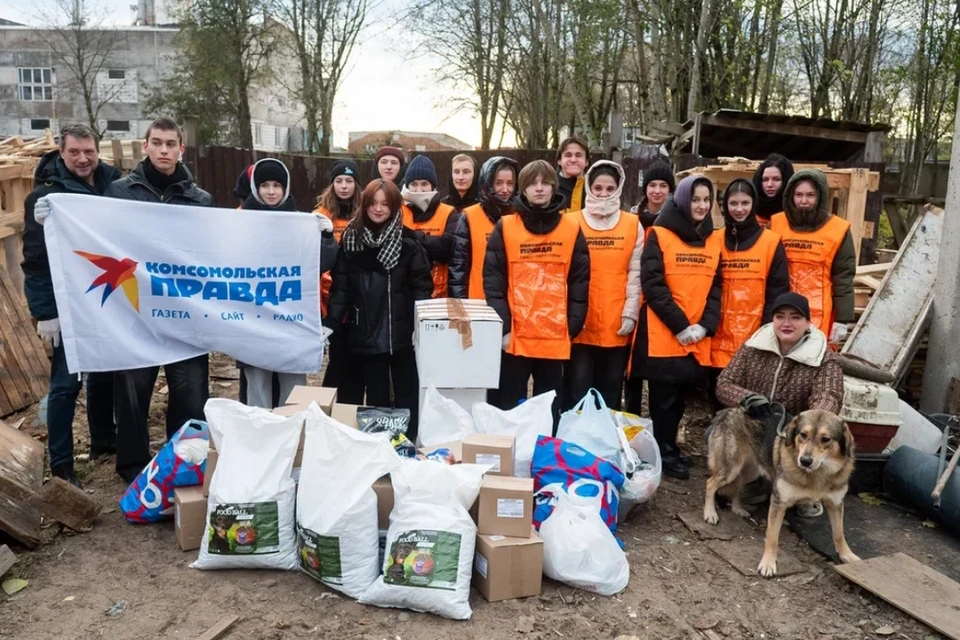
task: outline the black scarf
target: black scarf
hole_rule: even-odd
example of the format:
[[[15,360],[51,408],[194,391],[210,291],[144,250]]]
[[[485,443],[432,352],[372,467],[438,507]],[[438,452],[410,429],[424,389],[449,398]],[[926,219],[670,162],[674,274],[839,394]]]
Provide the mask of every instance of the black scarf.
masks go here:
[[[514,206],[526,229],[531,233],[539,235],[544,235],[551,232],[558,226],[562,216],[560,212],[567,200],[561,193],[554,193],[550,202],[544,205],[533,205],[529,203],[525,195],[518,195],[514,201]]]
[[[465,194],[461,196],[459,192],[455,187],[451,186],[450,192],[443,200],[443,202],[452,206],[457,211],[461,211],[477,203],[478,199],[479,185],[477,171],[475,171],[474,179]]]
[[[173,173],[169,175],[162,173],[154,167],[148,158],[145,158],[143,162],[144,175],[148,183],[162,194],[171,186],[188,180],[188,174],[183,164],[178,162]]]
[[[348,219],[352,218],[354,210],[354,204],[352,199],[348,200],[342,200],[338,198],[336,199],[338,211],[333,212],[337,218],[344,219]]]

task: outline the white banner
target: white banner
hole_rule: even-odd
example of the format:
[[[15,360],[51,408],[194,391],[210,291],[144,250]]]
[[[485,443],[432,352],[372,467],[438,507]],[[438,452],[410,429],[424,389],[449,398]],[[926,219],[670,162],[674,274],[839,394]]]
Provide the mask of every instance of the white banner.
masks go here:
[[[49,195],[52,211],[45,222],[45,236],[68,367],[71,373],[123,370],[167,364],[217,350],[251,365],[278,372],[307,373],[319,371],[323,354],[319,300],[320,231],[316,217],[305,213],[234,210],[138,202],[71,194]]]

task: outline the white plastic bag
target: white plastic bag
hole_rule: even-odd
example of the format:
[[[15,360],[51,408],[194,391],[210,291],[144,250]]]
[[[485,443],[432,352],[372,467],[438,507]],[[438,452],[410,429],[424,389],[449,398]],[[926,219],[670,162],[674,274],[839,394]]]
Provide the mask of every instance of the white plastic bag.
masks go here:
[[[360,603],[432,613],[451,619],[469,619],[472,615],[469,601],[476,534],[476,526],[468,511],[477,498],[484,473],[490,469],[489,465],[460,464],[451,466],[427,461],[403,460],[399,468],[391,474],[395,495],[395,504],[390,516],[390,526],[387,534],[383,573],[359,599]]]
[[[531,477],[531,465],[538,436],[551,436],[553,427],[552,405],[557,393],[554,390],[532,398],[515,408],[508,411],[503,411],[486,403],[476,403],[473,408],[473,418],[478,433],[514,436],[516,440],[516,451],[514,474],[518,477]]]
[[[306,413],[306,432],[300,482],[297,492],[297,543],[301,569],[310,576],[351,597],[358,598],[379,575],[379,542],[377,498],[371,487],[376,479],[396,469],[400,463],[400,458],[389,441],[384,436],[367,434],[341,424],[324,414],[315,404],[311,404]]]
[[[561,415],[556,437],[567,442],[574,443],[597,456],[613,462],[626,474],[633,472],[638,465],[639,461],[615,422],[613,414],[606,405],[600,393],[593,388],[570,410]]]
[[[431,386],[426,390],[422,409],[420,410],[417,447],[432,447],[462,440],[466,436],[477,432],[473,419],[469,413],[456,402],[440,394],[435,387]]]
[[[291,474],[303,424],[303,416],[284,417],[256,407],[249,407],[228,399],[209,399],[204,408],[211,435],[219,455],[216,472],[210,484],[207,517],[207,530],[202,541],[198,559],[190,566],[199,569],[218,569],[237,568],[294,570],[298,567],[294,514],[296,489]]]
[[[554,495],[556,502],[555,510],[540,526],[540,535],[544,544],[543,571],[548,577],[574,587],[609,596],[624,590],[629,582],[629,562],[625,554],[599,514],[601,496],[604,489],[599,482],[583,479],[572,483],[567,492],[559,484],[549,485],[540,491]],[[594,497],[583,497],[583,489],[593,484]]]

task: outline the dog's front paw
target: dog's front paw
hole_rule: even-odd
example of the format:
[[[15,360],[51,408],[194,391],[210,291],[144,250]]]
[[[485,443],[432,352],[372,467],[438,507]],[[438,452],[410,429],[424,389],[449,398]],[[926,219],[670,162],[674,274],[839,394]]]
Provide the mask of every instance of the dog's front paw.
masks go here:
[[[716,525],[719,520],[718,514],[715,508],[707,508],[705,507],[703,515],[705,522],[712,525]]]
[[[858,562],[862,559],[856,555],[852,552],[841,554],[839,556],[842,563],[847,563]]]
[[[758,567],[758,573],[763,577],[767,578],[774,577],[777,572],[777,564],[776,557],[768,557],[765,553]]]

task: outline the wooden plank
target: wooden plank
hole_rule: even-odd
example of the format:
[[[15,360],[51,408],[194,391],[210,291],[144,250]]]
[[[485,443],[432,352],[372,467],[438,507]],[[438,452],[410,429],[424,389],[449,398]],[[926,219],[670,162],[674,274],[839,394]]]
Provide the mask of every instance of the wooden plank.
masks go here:
[[[881,284],[881,279],[867,275],[857,275],[854,280],[854,284],[864,286],[874,290],[875,291],[879,289]]]
[[[44,484],[39,494],[34,497],[33,501],[34,505],[41,514],[49,518],[57,521],[78,532],[88,531],[92,525],[93,521],[101,510],[101,506],[83,491],[70,483],[58,477],[54,477]]]
[[[762,556],[764,540],[762,534],[753,539],[712,540],[707,543],[708,547],[721,558],[726,561],[745,577],[756,577],[759,563]],[[778,552],[777,567],[777,577],[783,577],[803,572],[807,569],[798,559],[781,547]]]
[[[29,548],[35,548],[40,542],[40,514],[29,501],[41,490],[43,478],[44,445],[26,434],[9,427],[0,427],[0,529],[15,538]]]
[[[239,616],[235,615],[222,617],[219,621],[200,636],[199,636],[197,640],[217,640],[223,637],[232,625],[239,620]]]
[[[960,640],[960,584],[903,553],[898,553],[833,567],[838,573],[949,638]]]
[[[884,210],[890,223],[896,247],[899,248],[906,237],[908,230],[905,222],[900,212],[898,204],[895,202],[884,201]]]
[[[948,407],[947,412],[950,414],[956,414],[960,413],[960,378],[954,377],[951,381],[949,389],[948,402]]]
[[[44,347],[37,336],[22,300],[16,293],[4,268],[0,267],[0,385],[11,406],[0,409],[1,416],[26,407],[38,401],[48,391],[50,366]]]
[[[879,263],[871,265],[859,265],[856,270],[856,275],[873,275],[883,277],[889,269],[892,263],[887,263]]]
[[[14,553],[9,549],[7,545],[0,545],[0,578],[7,571],[18,561]]]
[[[867,137],[867,132],[850,131],[812,126],[761,121],[754,121],[745,119],[731,118],[722,115],[708,114],[701,114],[700,119],[702,125],[706,125],[767,133],[772,133],[811,138],[822,140],[833,140],[849,142],[866,143]]]

